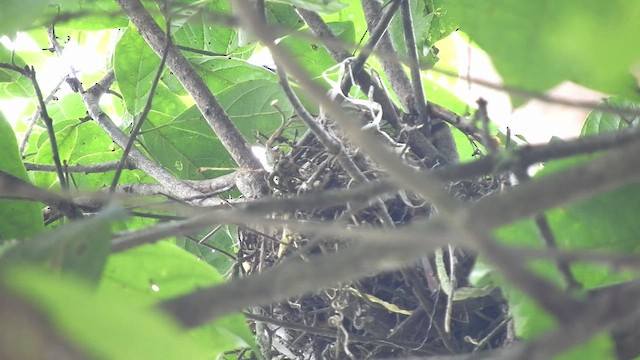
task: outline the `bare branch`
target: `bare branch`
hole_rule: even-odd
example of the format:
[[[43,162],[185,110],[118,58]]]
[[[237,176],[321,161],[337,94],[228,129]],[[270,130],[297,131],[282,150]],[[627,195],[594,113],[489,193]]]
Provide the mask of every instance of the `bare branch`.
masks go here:
[[[422,76],[420,69],[412,16],[411,11],[411,3],[407,0],[403,0],[401,9],[402,19],[408,56],[409,58],[409,65],[411,73],[411,83],[413,86],[413,98],[417,112],[421,120],[420,123],[424,124],[424,130],[427,135],[431,135],[431,121],[427,109],[427,105],[421,78]],[[409,98],[404,100],[408,102]],[[395,78],[393,75],[391,78]]]
[[[240,167],[251,169],[260,169],[261,165],[252,153],[248,144],[236,128],[204,82],[186,59],[174,46],[170,45],[167,56],[167,66],[191,96],[200,110],[205,119],[214,131],[231,156]],[[166,42],[166,35],[159,27],[139,0],[117,0],[119,5],[131,20],[150,47],[160,56]],[[245,184],[240,189],[246,197],[258,197],[264,195],[265,179],[259,175],[247,171]]]
[[[35,68],[31,67],[25,67],[25,74],[32,82],[38,101],[40,114],[45,124],[47,131],[51,147],[53,160],[56,167],[56,171],[61,188],[68,189],[68,185],[67,180],[64,174],[62,164],[59,155],[55,131],[53,127],[53,119],[49,116],[43,96],[36,78]]]
[[[393,90],[400,100],[403,106],[410,112],[414,107],[414,96],[411,84],[402,66],[402,63],[398,60],[398,55],[391,42],[389,35],[385,32],[381,36],[377,45],[374,50],[374,54],[388,54],[388,57],[379,57],[381,62],[382,67],[387,75]],[[362,6],[369,28],[373,28],[383,9],[377,0],[361,0]]]
[[[378,43],[384,35],[393,17],[399,8],[402,0],[392,0],[391,4],[385,13],[380,18],[371,32],[371,35],[369,40],[354,61],[352,68],[352,72],[355,74],[361,73],[368,58],[372,53]],[[343,94],[348,94],[354,80],[347,76],[346,75],[341,84],[341,89]]]
[[[141,170],[159,182],[165,189],[167,193],[181,199],[185,199],[201,197],[203,194],[196,190],[192,187],[178,180],[166,170],[144,156],[140,151],[133,147],[128,157],[130,162],[137,168]],[[128,138],[99,107],[99,99],[110,86],[114,80],[114,74],[111,70],[101,81],[93,86],[81,95],[85,105],[91,118],[97,122],[115,143],[124,148],[128,142]]]

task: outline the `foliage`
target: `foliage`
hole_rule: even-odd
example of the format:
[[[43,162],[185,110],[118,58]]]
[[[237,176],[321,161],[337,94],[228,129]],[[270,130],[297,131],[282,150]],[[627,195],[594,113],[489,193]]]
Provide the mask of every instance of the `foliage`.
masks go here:
[[[240,177],[265,170],[251,168],[224,143],[229,132],[214,130],[210,119],[218,106],[246,143],[236,144],[242,154],[250,154],[249,146],[261,147],[270,156],[293,148],[306,128],[298,122],[287,124],[297,114],[276,72],[253,61],[265,45],[224,21],[239,11],[227,0],[170,3],[172,41],[216,100],[216,106],[204,107],[169,61],[165,62],[125,12],[113,0],[8,1],[0,16],[0,34],[14,40],[18,31],[27,32],[40,48],[53,51],[44,55],[0,45],[0,100],[29,102],[10,124],[0,112],[0,171],[15,176],[0,178],[0,315],[9,318],[0,325],[0,358],[40,358],[57,346],[68,358],[237,358],[266,355],[259,333],[257,343],[244,315],[233,312],[196,326],[161,310],[171,309],[172,299],[203,296],[202,289],[223,288],[251,266],[241,258],[239,234],[282,210],[260,215],[240,207],[238,218],[221,215],[225,202],[239,202],[244,188],[234,182],[220,191],[197,187],[232,173]],[[640,24],[635,19],[640,10],[638,1],[570,1],[408,0],[426,99],[446,110],[455,119],[451,127],[463,165],[479,162],[477,154],[491,148],[481,114],[464,118],[470,106],[426,75],[453,65],[439,63],[436,49],[459,31],[488,53],[508,88],[515,88],[513,103],[521,104],[525,95],[542,93],[566,80],[612,95],[588,115],[580,137],[595,137],[612,132],[628,132],[638,125],[639,111],[637,69],[640,53],[628,40],[640,36]],[[300,9],[316,12],[346,51],[356,54],[371,37],[359,0],[293,0],[266,2],[266,17],[277,33],[278,43],[318,87],[330,89],[328,73],[355,77],[323,42],[298,16]],[[600,255],[637,254],[639,227],[636,216],[640,187],[629,180],[574,201],[542,209],[560,251],[589,251]],[[59,54],[42,29],[54,25],[59,46],[86,48],[99,54],[105,63],[95,73],[77,72],[85,91],[111,69],[115,78],[111,91],[102,95],[102,110],[126,137],[139,121],[144,121],[133,144],[141,156],[156,165],[153,171],[143,171],[138,158],[122,170],[116,204],[106,205],[105,189],[113,183],[116,167],[101,171],[74,171],[72,167],[117,163],[124,157],[124,146],[88,108],[86,95],[45,84],[40,77]],[[481,252],[470,278],[474,286],[499,286],[506,300],[517,338],[534,342],[564,325],[535,297],[524,294],[522,284],[506,281],[505,270]],[[571,274],[583,287],[566,295],[585,304],[596,289],[637,281],[637,262],[626,268],[582,260],[570,262]],[[549,249],[541,240],[540,229],[530,214],[491,230],[501,245],[523,251]],[[605,327],[552,354],[563,359],[614,358],[619,339]],[[606,152],[589,150],[542,160],[545,166],[529,182],[534,183],[605,157]],[[405,109],[409,118],[418,98],[408,100],[397,92],[397,80],[378,60],[392,55],[379,51],[364,70],[381,82],[398,109]],[[188,222],[209,211],[214,215],[198,228],[170,232],[159,242],[118,249],[118,245],[129,234],[144,236],[181,221]],[[556,260],[548,258],[527,263],[528,268],[561,291],[568,285]],[[412,61],[400,14],[388,26],[388,37],[407,73]],[[298,75],[290,76],[296,93],[314,116],[323,113]],[[15,136],[25,134],[31,114],[43,115],[38,99],[44,103],[53,122],[49,128],[42,119],[36,122],[22,151]],[[55,194],[26,201],[13,198],[12,186],[27,187],[31,184]],[[297,244],[283,230],[275,241],[276,263]],[[162,29],[167,10],[161,2],[144,2],[144,7]],[[199,197],[178,196],[177,186],[157,180],[163,176],[200,193]],[[219,200],[214,210],[166,205],[165,200],[198,206],[209,198]],[[87,218],[66,218],[56,209],[69,202]],[[53,167],[58,156],[64,163],[57,171],[26,171],[24,163]],[[41,86],[53,95],[47,100],[26,76],[33,65]],[[56,68],[54,77],[72,82],[75,73]],[[511,159],[518,150],[497,148],[500,157]],[[370,301],[395,309],[399,306],[370,295]],[[505,174],[489,171],[482,178],[505,180]],[[73,191],[61,187],[60,175],[63,171]],[[358,103],[372,109],[363,90]],[[142,185],[161,186],[155,192],[139,190]],[[1,102],[0,111],[9,112],[12,102]],[[417,219],[426,214],[414,209],[406,211]],[[523,171],[517,160],[507,173]],[[101,190],[90,202],[81,197]],[[266,244],[251,249],[264,253]],[[251,306],[266,305],[262,298]],[[351,142],[339,139],[348,150]],[[244,193],[245,198],[264,196]],[[443,208],[441,217],[452,216]],[[139,197],[124,196],[139,191]],[[404,264],[388,263],[394,269]]]

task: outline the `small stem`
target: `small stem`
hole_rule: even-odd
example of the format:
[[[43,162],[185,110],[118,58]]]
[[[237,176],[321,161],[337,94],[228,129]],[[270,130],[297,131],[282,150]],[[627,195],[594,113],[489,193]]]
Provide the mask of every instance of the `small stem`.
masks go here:
[[[418,54],[411,11],[411,5],[409,0],[403,0],[401,11],[406,44],[410,70],[411,72],[411,80],[413,87],[413,94],[415,101],[415,105],[419,116],[421,120],[420,123],[423,124],[423,130],[427,136],[431,134],[431,121],[428,112],[426,100],[422,83]]]
[[[53,161],[56,167],[56,172],[62,189],[68,190],[68,183],[63,170],[63,166],[60,159],[58,147],[55,132],[53,125],[53,119],[49,116],[43,96],[37,80],[35,71],[33,67],[25,67],[25,74],[32,82],[38,101],[40,110],[40,114],[46,126],[52,152]]]

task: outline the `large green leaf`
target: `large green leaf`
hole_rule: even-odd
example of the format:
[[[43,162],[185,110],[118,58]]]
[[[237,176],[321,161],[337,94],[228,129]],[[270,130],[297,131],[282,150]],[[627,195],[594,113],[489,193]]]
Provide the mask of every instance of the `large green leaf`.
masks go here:
[[[335,61],[320,42],[311,42],[305,38],[300,38],[300,34],[311,35],[310,30],[305,29],[284,37],[280,43],[285,48],[289,51],[289,53],[307,72],[313,78],[318,78],[326,71],[335,65]],[[344,41],[352,44],[355,40],[355,34],[352,22],[331,22],[327,24],[335,36]]]
[[[79,0],[49,0],[51,7],[49,11],[51,16],[56,16],[59,10],[61,14],[71,14],[68,20],[56,23],[56,27],[68,28],[78,30],[96,30],[114,28],[126,27],[128,23],[128,19],[122,12],[120,8],[116,2],[109,0],[93,0],[89,1]]]
[[[212,1],[207,3],[207,6],[202,10],[189,17],[178,30],[173,33],[173,37],[176,44],[200,50],[246,59],[251,55],[254,45],[244,46],[239,46],[238,37],[238,33],[236,29],[222,26],[216,26],[208,12],[219,13],[229,13],[231,8],[228,1]],[[186,52],[191,57],[197,56],[197,54]]]
[[[0,68],[0,99],[8,99],[22,97],[30,97],[35,95],[35,93],[31,81],[26,77],[15,71],[2,68]],[[10,51],[2,44],[0,44],[0,62],[14,65],[22,68],[26,65],[22,58],[17,54]]]
[[[248,138],[253,138],[258,130],[264,134],[274,130],[280,125],[282,120],[280,115],[272,105],[272,101],[277,101],[278,105],[288,117],[293,115],[293,110],[281,88],[277,82],[262,79],[249,82],[240,83],[221,92],[218,96],[218,100],[242,134]]]
[[[233,163],[210,127],[202,117],[198,109],[194,106],[173,119],[157,118],[150,117],[145,123],[143,135],[145,146],[154,158],[179,178],[196,180],[205,178],[198,168],[205,166],[215,166],[234,167]]]
[[[41,212],[41,205],[37,203],[31,202],[12,200],[0,200],[0,243],[4,240],[18,238],[25,238],[36,234],[42,231],[43,227],[43,218]],[[0,155],[0,169],[23,180],[28,181],[28,176],[18,151],[17,141],[14,133],[10,125],[0,111]]]
[[[118,160],[122,157],[122,151],[96,123],[92,121],[82,122],[74,119],[70,120],[56,121],[54,126],[60,159],[70,165],[89,165]],[[81,189],[97,189],[109,185],[113,179],[114,171],[88,174],[79,173],[71,174],[75,186]],[[31,160],[39,164],[53,164],[52,155],[48,134],[44,131],[37,140],[38,151]],[[57,186],[58,180],[56,174],[51,172],[36,172],[34,176],[35,183],[39,186],[49,188]],[[128,183],[148,181],[148,176],[138,170],[124,170],[119,183]]]
[[[235,85],[249,82],[257,80],[266,80],[274,82],[278,81],[277,76],[272,72],[260,66],[253,65],[243,60],[223,57],[209,57],[205,58],[196,58],[192,59],[192,63],[198,73],[203,79],[208,87],[216,97],[221,92]]]
[[[534,91],[544,91],[566,80],[572,81],[606,93],[621,95],[630,98],[637,98],[637,83],[629,71],[640,58],[640,47],[629,46],[629,39],[640,37],[640,22],[636,21],[640,8],[640,3],[634,0],[601,1],[597,0],[564,1],[544,0],[537,1],[517,0],[457,0],[446,2],[443,7],[469,36],[482,48],[489,53],[494,64],[507,85]]]
[[[446,12],[442,10],[439,6],[442,1],[426,0],[410,0],[413,23],[414,35],[416,42],[420,64],[424,67],[432,67],[437,60],[436,54],[430,53],[431,47],[439,40],[447,36],[456,30],[456,25],[452,23]],[[402,16],[399,14],[393,18],[389,30],[390,37],[396,51],[404,58],[408,57],[407,53],[404,29]]]
[[[356,44],[354,44],[354,48],[359,43],[361,38],[364,36],[366,41],[368,33],[368,27],[362,8],[360,0],[345,0],[341,2],[347,6],[340,11],[332,14],[326,14],[322,15],[323,20],[328,23],[335,22],[351,22],[353,25],[356,38]]]
[[[41,264],[48,270],[55,273],[59,272],[73,274],[79,278],[83,278],[91,282],[97,282],[102,272],[105,262],[110,251],[110,241],[111,237],[110,226],[111,221],[124,217],[125,213],[123,209],[116,207],[108,207],[100,213],[82,221],[75,221],[37,236],[35,238],[18,243],[5,250],[0,260],[0,265],[5,266],[18,263]]]
[[[56,336],[60,337],[82,352],[83,358],[104,359],[205,359],[210,353],[201,347],[186,334],[166,315],[150,309],[132,306],[132,300],[120,293],[95,293],[82,282],[70,277],[60,277],[31,267],[12,267],[1,272],[1,293],[10,294],[18,298],[31,309],[29,318],[44,317]],[[13,328],[25,336],[34,333],[34,329],[28,324],[15,322]],[[3,302],[0,307],[3,314],[13,313],[15,307]],[[51,348],[45,346],[40,353],[51,354]],[[3,323],[17,321],[16,317],[4,318]],[[30,343],[28,339],[22,339],[26,344]],[[9,336],[3,331],[2,338]],[[31,344],[37,345],[36,339]]]
[[[146,102],[152,84],[160,63],[160,59],[146,43],[133,26],[129,26],[118,43],[115,49],[114,60],[114,70],[117,83],[125,102],[128,113],[135,115],[142,111]]]
[[[326,13],[328,14],[337,12],[345,8],[347,6],[339,0],[273,0],[271,1],[287,4],[301,8],[322,13]]]
[[[581,136],[585,136],[596,135],[602,133],[620,130],[632,126],[640,126],[640,116],[625,115],[623,116],[609,112],[605,113],[595,111],[590,113],[584,124],[581,132]],[[604,101],[602,105],[608,106],[614,108],[638,113],[640,110],[640,102],[634,102],[619,98],[609,98]]]
[[[185,238],[180,238],[176,240],[176,244],[205,261],[222,274],[227,274],[233,265],[235,261],[227,255],[212,249],[212,247],[223,250],[230,254],[236,254],[238,250],[237,243],[238,236],[237,231],[237,227],[232,225],[225,225],[218,229],[212,236],[208,237],[204,241],[200,241],[208,234],[209,229],[192,238],[199,241],[198,242]]]
[[[30,27],[35,21],[44,11],[47,6],[48,2],[47,0],[8,0],[3,2],[2,7],[2,11],[0,15],[0,36],[5,35],[13,36],[16,31],[25,29]]]
[[[267,133],[276,129],[281,123],[281,117],[270,103],[277,99],[279,105],[287,114],[292,116],[293,112],[277,81],[275,74],[263,68],[251,65],[241,60],[221,58],[200,59],[199,71],[205,80],[210,85],[220,104],[243,135],[249,139],[253,139],[257,131]],[[157,119],[150,116],[145,128],[144,137],[145,146],[161,164],[181,178],[190,179],[200,179],[204,176],[198,171],[202,167],[219,167],[228,168],[236,166],[224,147],[196,107],[194,106],[172,119],[165,117]],[[212,176],[221,172],[207,173]]]
[[[267,3],[265,10],[267,17],[268,23],[278,24],[279,26],[293,30],[297,29],[305,25],[304,21],[300,18],[296,12],[294,7],[288,4],[271,2],[273,3]]]
[[[194,291],[198,288],[217,284],[222,282],[222,277],[215,269],[184,250],[168,242],[161,242],[151,245],[144,245],[110,257],[105,271],[105,275],[98,293],[111,296],[120,296],[132,299],[141,308],[146,307],[159,301],[179,296]],[[194,330],[190,332],[191,337],[195,339],[213,355],[238,348],[253,346],[253,337],[241,315],[230,315]]]

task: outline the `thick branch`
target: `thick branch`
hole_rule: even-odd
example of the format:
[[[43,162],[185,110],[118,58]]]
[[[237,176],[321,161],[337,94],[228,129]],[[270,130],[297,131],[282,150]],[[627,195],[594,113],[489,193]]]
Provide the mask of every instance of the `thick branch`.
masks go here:
[[[545,210],[592,196],[640,180],[640,159],[637,155],[640,151],[640,143],[637,142],[621,149],[614,150],[608,155],[579,166],[575,166],[559,172],[520,185],[508,192],[489,196],[470,206],[469,211],[471,223],[490,228],[532,216]]]

